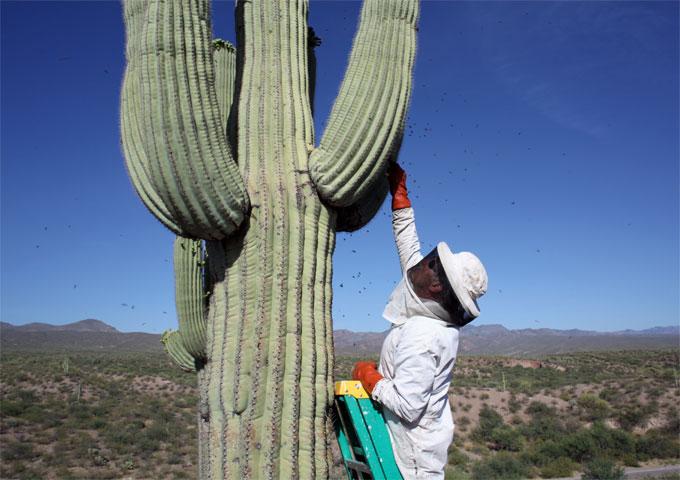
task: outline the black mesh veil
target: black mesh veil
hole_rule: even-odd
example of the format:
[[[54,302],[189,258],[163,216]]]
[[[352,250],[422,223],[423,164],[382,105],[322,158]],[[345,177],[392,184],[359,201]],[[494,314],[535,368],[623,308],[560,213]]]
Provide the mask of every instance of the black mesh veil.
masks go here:
[[[442,291],[436,294],[415,292],[422,299],[433,300],[439,304],[449,315],[449,321],[458,327],[461,327],[471,322],[475,317],[469,314],[462,305],[454,291],[448,279],[438,253],[437,247],[429,253],[419,262],[408,270],[408,277],[412,284],[417,283],[419,279],[429,278],[432,273],[443,287]]]

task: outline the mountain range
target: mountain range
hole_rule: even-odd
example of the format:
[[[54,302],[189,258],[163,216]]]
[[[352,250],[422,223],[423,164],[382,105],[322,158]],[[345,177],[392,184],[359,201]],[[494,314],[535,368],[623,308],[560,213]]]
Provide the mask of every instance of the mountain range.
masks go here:
[[[680,326],[655,327],[643,330],[628,330],[609,332],[601,332],[572,329],[568,330],[546,329],[508,329],[501,325],[469,325],[461,329],[459,350],[461,354],[480,355],[532,356],[585,351],[663,349],[680,348]],[[100,320],[88,319],[63,325],[35,323],[18,326],[0,321],[0,349],[5,350],[52,351],[57,350],[80,351],[137,351],[162,352],[159,334],[136,332],[122,332]],[[374,356],[379,353],[382,343],[388,332],[357,332],[340,329],[334,331],[335,350],[337,355]]]

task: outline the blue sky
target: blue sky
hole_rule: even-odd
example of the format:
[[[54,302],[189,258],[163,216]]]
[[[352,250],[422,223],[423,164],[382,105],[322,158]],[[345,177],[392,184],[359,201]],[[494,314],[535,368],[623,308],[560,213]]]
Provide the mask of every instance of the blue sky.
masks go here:
[[[679,314],[679,62],[678,2],[438,2],[422,3],[414,84],[406,137],[399,159],[407,170],[421,240],[424,250],[445,239],[454,251],[471,250],[483,260],[489,274],[489,292],[480,301],[482,313],[476,324],[500,323],[510,328],[571,328],[613,330],[678,324]],[[176,325],[171,261],[173,236],[144,209],[127,178],[119,144],[118,101],[124,66],[124,32],[119,2],[2,2],[1,7],[1,320],[17,324],[33,322],[65,323],[97,317],[123,331],[160,332]],[[388,328],[381,316],[384,303],[400,274],[386,204],[372,223],[358,233],[338,235],[334,261],[334,327],[376,332]],[[319,49],[316,100],[317,142],[342,78],[361,3],[311,1],[310,23],[324,42]],[[232,2],[215,2],[213,28],[219,37],[234,40]]]

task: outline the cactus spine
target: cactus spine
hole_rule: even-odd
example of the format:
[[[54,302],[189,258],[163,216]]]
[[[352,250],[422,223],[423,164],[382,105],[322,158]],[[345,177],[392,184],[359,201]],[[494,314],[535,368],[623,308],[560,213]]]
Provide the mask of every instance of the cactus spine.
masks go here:
[[[399,149],[410,90],[415,47],[417,0],[369,0],[364,4],[346,75],[319,146],[315,148],[311,98],[315,65],[312,48],[317,41],[307,23],[307,0],[239,2],[236,9],[238,49],[212,41],[208,0],[126,0],[124,11],[127,33],[127,66],[121,98],[121,131],[128,172],[138,194],[149,210],[176,235],[175,260],[179,331],[166,333],[163,339],[169,354],[182,368],[199,373],[199,474],[201,478],[328,478],[332,429],[327,412],[332,400],[333,358],[331,307],[332,256],[336,232],[359,229],[373,217],[386,196],[385,168]]]

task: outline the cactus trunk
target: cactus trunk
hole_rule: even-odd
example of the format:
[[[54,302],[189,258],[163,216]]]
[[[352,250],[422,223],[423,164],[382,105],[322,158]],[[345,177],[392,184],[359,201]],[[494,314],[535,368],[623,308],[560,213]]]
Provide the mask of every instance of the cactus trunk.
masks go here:
[[[331,401],[332,367],[333,363],[331,313],[331,257],[334,245],[333,216],[315,195],[304,194],[305,186],[297,200],[299,206],[284,215],[262,209],[262,215],[252,221],[241,238],[220,242],[208,242],[209,270],[214,282],[209,309],[208,356],[204,381],[208,392],[209,422],[208,444],[201,446],[202,455],[207,456],[211,478],[327,478],[329,465],[327,409]]]
[[[331,309],[332,259],[336,231],[360,229],[374,216],[387,194],[386,163],[398,154],[410,90],[415,44],[417,0],[370,0],[364,5],[346,76],[320,146],[315,149],[311,102],[315,65],[312,49],[318,43],[307,23],[307,0],[240,1],[237,5],[237,51],[224,42],[212,42],[208,0],[125,0],[128,64],[121,97],[121,130],[128,171],[141,200],[160,221],[179,236],[175,245],[176,291],[180,330],[162,336],[168,354],[183,370],[197,372],[199,388],[199,476],[204,479],[281,478],[328,478],[332,429],[329,416],[333,381],[333,347]]]
[[[211,478],[324,478],[329,476],[327,410],[331,400],[332,371],[331,278],[330,262],[334,246],[334,214],[321,204],[307,172],[308,150],[314,142],[307,80],[306,10],[292,2],[245,2],[240,4],[239,46],[244,46],[237,76],[243,78],[237,98],[238,132],[249,132],[238,136],[239,166],[252,208],[248,221],[238,234],[222,241],[207,241],[208,267],[213,286],[208,313],[208,361],[206,368],[209,414],[207,456]]]

